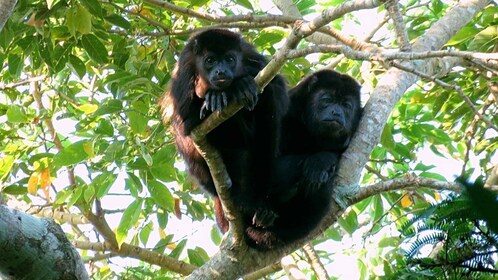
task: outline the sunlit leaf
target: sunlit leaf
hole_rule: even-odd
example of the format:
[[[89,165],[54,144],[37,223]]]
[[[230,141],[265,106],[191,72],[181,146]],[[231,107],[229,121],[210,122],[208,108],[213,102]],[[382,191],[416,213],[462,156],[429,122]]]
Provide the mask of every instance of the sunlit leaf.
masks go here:
[[[173,212],[174,210],[174,206],[175,202],[174,198],[167,187],[161,183],[157,181],[149,181],[148,184],[148,188],[150,192],[152,197],[157,204],[164,209]]]
[[[86,103],[87,104],[83,104],[77,107],[78,109],[79,110],[88,115],[93,113],[98,110],[98,105],[94,104]]]
[[[57,169],[63,166],[67,166],[69,165],[76,164],[90,157],[90,154],[86,151],[90,148],[87,146],[92,144],[87,140],[83,140],[78,142],[74,143],[62,150],[54,156],[54,160],[53,163],[56,168]]]
[[[30,177],[28,183],[28,188],[27,186],[28,193],[33,194],[33,195],[37,193],[38,188],[39,174],[38,172],[33,172]]]
[[[15,160],[15,157],[10,155],[6,155],[1,157],[0,160],[0,179],[3,179],[8,175],[12,168]]]
[[[407,208],[413,205],[413,202],[410,196],[411,195],[405,194],[402,198],[400,202],[402,207],[405,208]]]
[[[26,114],[23,109],[19,106],[15,105],[12,105],[8,107],[7,112],[7,120],[12,123],[26,123],[28,120],[28,118]]]
[[[126,208],[123,214],[119,224],[116,231],[116,237],[118,244],[122,244],[127,236],[128,233],[138,220],[140,216],[142,210],[142,206],[143,200],[141,199],[136,199]]]

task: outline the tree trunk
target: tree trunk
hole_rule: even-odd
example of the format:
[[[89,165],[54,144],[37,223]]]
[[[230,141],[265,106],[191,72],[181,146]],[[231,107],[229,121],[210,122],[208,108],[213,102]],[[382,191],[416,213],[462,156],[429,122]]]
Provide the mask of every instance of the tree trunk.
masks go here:
[[[22,212],[8,208],[0,204],[0,276],[4,279],[72,279],[89,279],[87,273],[79,255],[65,235],[61,227],[51,219],[39,219]]]

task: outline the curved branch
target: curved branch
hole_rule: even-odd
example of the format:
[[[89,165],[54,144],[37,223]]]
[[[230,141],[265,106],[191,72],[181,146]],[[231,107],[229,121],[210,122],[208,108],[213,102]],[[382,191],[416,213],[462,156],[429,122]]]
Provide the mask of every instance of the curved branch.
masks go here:
[[[463,186],[457,183],[451,182],[438,181],[433,179],[409,176],[402,178],[398,178],[390,180],[377,183],[364,187],[360,188],[359,192],[351,201],[352,205],[370,197],[381,193],[386,192],[405,189],[424,188],[428,188],[436,190],[447,190],[455,192],[460,192],[463,190]]]

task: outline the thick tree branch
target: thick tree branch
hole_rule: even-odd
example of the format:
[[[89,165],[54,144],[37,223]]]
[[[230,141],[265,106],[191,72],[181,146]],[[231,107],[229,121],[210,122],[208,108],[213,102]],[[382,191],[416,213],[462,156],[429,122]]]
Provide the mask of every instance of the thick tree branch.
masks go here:
[[[16,4],[17,4],[17,0],[0,0],[0,31],[2,30],[6,22],[12,13]]]
[[[51,219],[39,219],[20,211],[7,208],[6,206],[0,205],[0,278],[9,277],[5,279],[73,279],[84,280],[89,278],[82,261],[79,255],[70,243],[61,227]]]

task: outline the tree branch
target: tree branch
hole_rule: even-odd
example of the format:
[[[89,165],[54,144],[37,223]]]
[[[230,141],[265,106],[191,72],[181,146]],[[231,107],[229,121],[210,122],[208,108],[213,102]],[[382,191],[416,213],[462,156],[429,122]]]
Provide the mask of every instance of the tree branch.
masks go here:
[[[116,248],[107,242],[100,243],[98,242],[90,242],[74,240],[73,242],[73,246],[80,249],[101,252],[109,251],[120,257],[128,257],[140,260],[152,264],[157,265],[161,267],[183,275],[188,275],[197,267],[191,264],[183,262],[169,256],[126,243],[121,244],[120,248]]]
[[[402,51],[407,51],[411,49],[411,48],[406,28],[401,12],[399,8],[399,4],[398,0],[389,0],[385,2],[385,5],[391,19],[392,19],[396,35],[397,35],[397,41],[399,46]]]
[[[381,193],[404,189],[411,189],[420,188],[424,187],[436,190],[449,190],[455,192],[460,192],[463,190],[463,186],[457,183],[449,182],[445,182],[432,179],[417,177],[410,176],[406,176],[406,177],[394,179],[377,183],[361,188],[357,194],[351,201],[352,205],[370,197]]]
[[[330,277],[322,264],[318,255],[311,243],[308,243],[303,246],[303,250],[305,253],[318,280],[326,280],[330,279]]]

